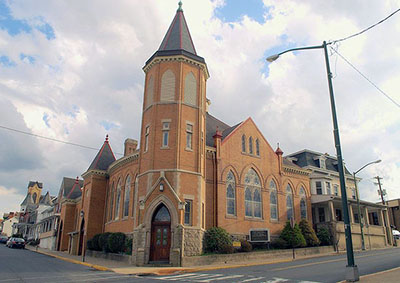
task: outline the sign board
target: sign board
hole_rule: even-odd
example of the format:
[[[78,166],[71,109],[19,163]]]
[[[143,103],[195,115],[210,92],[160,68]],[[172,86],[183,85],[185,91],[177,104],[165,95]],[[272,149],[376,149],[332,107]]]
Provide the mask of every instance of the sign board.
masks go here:
[[[249,238],[250,242],[269,242],[270,240],[270,236],[269,229],[251,229],[249,232]]]
[[[241,242],[239,241],[233,241],[233,247],[237,247],[240,248],[241,246]]]

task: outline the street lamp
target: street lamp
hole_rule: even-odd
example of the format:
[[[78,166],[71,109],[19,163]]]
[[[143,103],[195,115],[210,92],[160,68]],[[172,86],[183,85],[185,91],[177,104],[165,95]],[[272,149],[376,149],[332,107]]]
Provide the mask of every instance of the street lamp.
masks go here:
[[[372,164],[380,163],[381,161],[382,160],[378,160],[368,163],[362,167],[358,170],[354,172],[353,171],[353,175],[355,186],[357,201],[358,212],[360,228],[361,238],[361,244],[362,250],[365,250],[365,245],[363,229],[363,225],[361,217],[360,201],[357,183],[356,178],[356,174],[358,173],[366,167]],[[363,216],[366,217],[368,216]]]
[[[344,215],[345,232],[346,244],[347,262],[345,278],[348,281],[354,282],[355,281],[359,281],[359,274],[357,265],[355,265],[353,248],[350,222],[348,208],[348,203],[345,183],[344,168],[341,150],[338,126],[336,112],[332,81],[332,75],[330,68],[327,48],[327,44],[325,40],[322,45],[295,48],[289,49],[280,53],[270,56],[267,59],[268,62],[272,62],[279,58],[279,56],[285,53],[299,50],[318,49],[323,49],[324,51],[328,82],[332,115],[334,140],[335,144],[338,163],[338,168],[340,181],[340,185],[342,198],[342,207]]]

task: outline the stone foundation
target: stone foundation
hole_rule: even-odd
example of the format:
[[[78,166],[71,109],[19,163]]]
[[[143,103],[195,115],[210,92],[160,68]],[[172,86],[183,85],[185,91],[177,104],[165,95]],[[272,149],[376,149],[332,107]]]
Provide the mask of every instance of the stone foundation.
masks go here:
[[[203,246],[204,230],[197,228],[185,227],[184,230],[184,255],[182,256],[190,256],[201,255],[203,251]]]

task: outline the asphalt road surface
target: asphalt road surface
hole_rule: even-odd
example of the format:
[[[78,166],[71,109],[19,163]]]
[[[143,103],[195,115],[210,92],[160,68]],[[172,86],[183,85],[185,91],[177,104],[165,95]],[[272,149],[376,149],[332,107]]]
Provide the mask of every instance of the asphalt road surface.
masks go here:
[[[71,263],[27,250],[8,249],[0,243],[0,283],[5,282],[111,282],[187,282],[274,282],[336,282],[344,280],[346,261],[346,255],[325,256],[311,259],[297,260],[292,262],[243,267],[174,275],[164,276],[146,276],[124,275],[106,271],[98,271],[92,268],[77,264]],[[364,275],[394,268],[400,266],[400,248],[371,251],[356,254],[355,259],[359,269],[360,275]]]

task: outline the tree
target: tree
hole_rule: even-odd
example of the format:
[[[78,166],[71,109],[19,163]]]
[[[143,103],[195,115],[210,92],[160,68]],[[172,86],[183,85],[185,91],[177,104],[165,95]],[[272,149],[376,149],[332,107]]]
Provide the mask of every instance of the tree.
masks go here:
[[[301,232],[306,242],[307,246],[317,246],[321,243],[320,242],[314,230],[309,222],[305,219],[304,219],[300,221],[299,226],[301,230]]]
[[[317,236],[321,243],[321,245],[330,245],[331,243],[331,236],[329,230],[324,226],[322,226],[318,229]]]
[[[306,242],[297,223],[294,226],[294,228],[292,228],[289,221],[288,220],[284,228],[281,233],[280,238],[284,240],[287,244],[289,248],[293,248],[304,247],[306,246]]]

